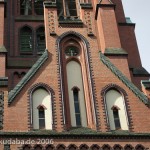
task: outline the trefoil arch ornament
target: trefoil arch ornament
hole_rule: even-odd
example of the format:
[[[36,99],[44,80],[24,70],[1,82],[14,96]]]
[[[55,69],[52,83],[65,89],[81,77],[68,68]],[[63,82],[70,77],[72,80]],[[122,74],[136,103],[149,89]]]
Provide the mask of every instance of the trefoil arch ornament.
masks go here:
[[[55,123],[56,121],[54,120],[57,120],[56,115],[55,109],[56,105],[55,94],[54,90],[48,85],[44,83],[40,83],[42,82],[38,83],[32,86],[28,91],[28,112],[30,113],[29,116],[28,120],[29,124],[29,130],[32,130],[33,128],[33,120],[32,115],[33,111],[32,108],[33,110],[32,105],[33,105],[32,100],[32,95],[34,91],[40,88],[46,90],[51,96],[52,112],[52,130],[55,130],[56,126]]]
[[[92,64],[90,53],[90,47],[89,43],[85,37],[78,33],[73,31],[69,31],[64,33],[60,36],[59,36],[56,42],[56,44],[58,55],[58,63],[60,79],[60,91],[63,91],[63,82],[62,73],[63,69],[62,64],[61,66],[63,59],[62,61],[62,57],[61,42],[66,38],[73,37],[77,39],[81,42],[83,47],[82,48],[84,49],[83,53],[84,53],[86,60],[85,59],[86,63],[87,66],[85,67],[89,70],[87,70],[89,73],[88,77],[88,81],[90,86],[90,93],[93,106],[92,105],[93,113],[92,111],[94,117],[94,121],[97,127],[99,127],[98,122],[97,111],[98,106],[96,106],[97,102],[96,104],[96,98],[93,96],[95,95],[94,92],[95,92],[94,85],[94,81],[92,77],[93,76],[92,71],[91,62]],[[65,93],[63,92],[62,92],[61,96],[63,108],[64,124],[66,124],[66,120],[64,108],[65,107],[64,100]]]
[[[108,91],[111,90],[115,90],[119,92],[122,96],[124,99],[125,106],[127,115],[128,123],[129,131],[132,131],[133,130],[133,126],[131,121],[132,119],[132,117],[130,111],[131,111],[130,108],[129,103],[128,96],[125,90],[118,85],[112,83],[107,85],[102,89],[101,94],[101,98],[104,110],[106,110],[107,110],[106,105],[106,100],[105,96]],[[107,127],[108,132],[110,129],[110,127],[108,123],[108,116],[107,111],[106,111],[104,112],[106,117],[105,116],[106,120],[105,118],[105,123]]]

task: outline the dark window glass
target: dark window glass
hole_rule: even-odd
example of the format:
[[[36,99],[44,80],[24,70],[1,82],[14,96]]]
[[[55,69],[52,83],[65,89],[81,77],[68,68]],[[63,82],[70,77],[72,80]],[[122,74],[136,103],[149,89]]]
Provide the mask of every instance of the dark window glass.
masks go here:
[[[41,28],[37,29],[36,35],[37,33],[37,51],[39,52],[43,52],[44,51],[46,47],[45,42],[45,32],[44,27],[39,27]]]
[[[62,16],[64,16],[63,1],[61,0],[57,0],[56,4],[57,6],[57,13],[59,17]]]
[[[39,129],[44,129],[45,127],[45,113],[44,108],[41,107],[39,110]]]
[[[66,0],[66,15],[69,16],[77,16],[76,4],[75,0]]]
[[[77,126],[81,126],[81,121],[80,112],[79,99],[79,93],[78,89],[75,88],[73,91],[74,101],[75,110],[76,124]]]
[[[76,113],[80,113],[79,102],[75,102],[74,105],[75,103],[75,111]]]
[[[61,16],[77,16],[76,1],[74,0],[57,0],[57,10],[59,18]]]
[[[20,0],[20,14],[23,15],[31,15],[32,13],[32,5],[31,0]]]
[[[34,8],[35,14],[39,15],[43,15],[44,13],[43,0],[34,0]]]
[[[118,109],[114,109],[113,112],[114,119],[115,127],[116,129],[120,129],[121,127],[120,122]]]
[[[20,34],[20,52],[23,53],[29,53],[27,52],[31,53],[33,48],[32,43],[33,39],[32,38],[32,30],[30,28],[26,27],[25,27],[21,29]]]
[[[81,126],[81,120],[80,113],[78,114],[76,113],[75,117],[76,115],[76,124],[77,126]]]

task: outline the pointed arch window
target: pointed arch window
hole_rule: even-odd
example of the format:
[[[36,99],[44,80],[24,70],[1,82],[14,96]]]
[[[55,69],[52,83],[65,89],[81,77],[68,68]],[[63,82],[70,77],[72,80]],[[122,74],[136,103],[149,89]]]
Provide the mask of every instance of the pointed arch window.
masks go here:
[[[20,14],[23,15],[31,15],[32,13],[32,4],[31,0],[20,0]]]
[[[32,31],[29,27],[25,26],[26,27],[21,28],[20,33],[20,53],[32,53],[33,45],[33,40]]]
[[[56,1],[57,5],[57,12],[59,17],[62,16],[77,16],[76,1],[77,0],[58,0]]]
[[[43,88],[39,87],[39,88],[35,90],[32,94],[32,98],[31,105],[32,103],[32,108],[31,112],[32,116],[31,115],[32,121],[31,119],[32,123],[33,129],[47,129],[51,130],[52,128],[52,105],[51,96],[49,92]]]
[[[123,130],[127,130],[129,129],[128,120],[124,99],[121,93],[114,89],[109,89],[111,90],[107,91],[105,98],[106,100],[106,111],[108,119],[108,123],[110,127],[110,130],[116,130],[120,129]]]

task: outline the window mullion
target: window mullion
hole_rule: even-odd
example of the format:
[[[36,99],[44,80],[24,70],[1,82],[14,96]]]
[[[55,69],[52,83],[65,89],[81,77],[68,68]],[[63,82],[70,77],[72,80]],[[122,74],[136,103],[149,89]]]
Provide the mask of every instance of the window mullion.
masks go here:
[[[64,16],[67,16],[66,7],[66,2],[67,1],[63,0],[63,6]]]

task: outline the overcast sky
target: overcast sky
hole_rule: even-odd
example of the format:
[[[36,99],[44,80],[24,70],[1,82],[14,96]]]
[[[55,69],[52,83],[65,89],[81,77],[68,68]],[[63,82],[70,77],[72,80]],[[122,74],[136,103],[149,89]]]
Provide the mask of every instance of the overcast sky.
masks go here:
[[[133,23],[136,23],[135,31],[136,35],[136,37],[140,54],[142,62],[143,67],[150,73],[150,0],[122,0],[125,13],[126,17],[130,17]]]

